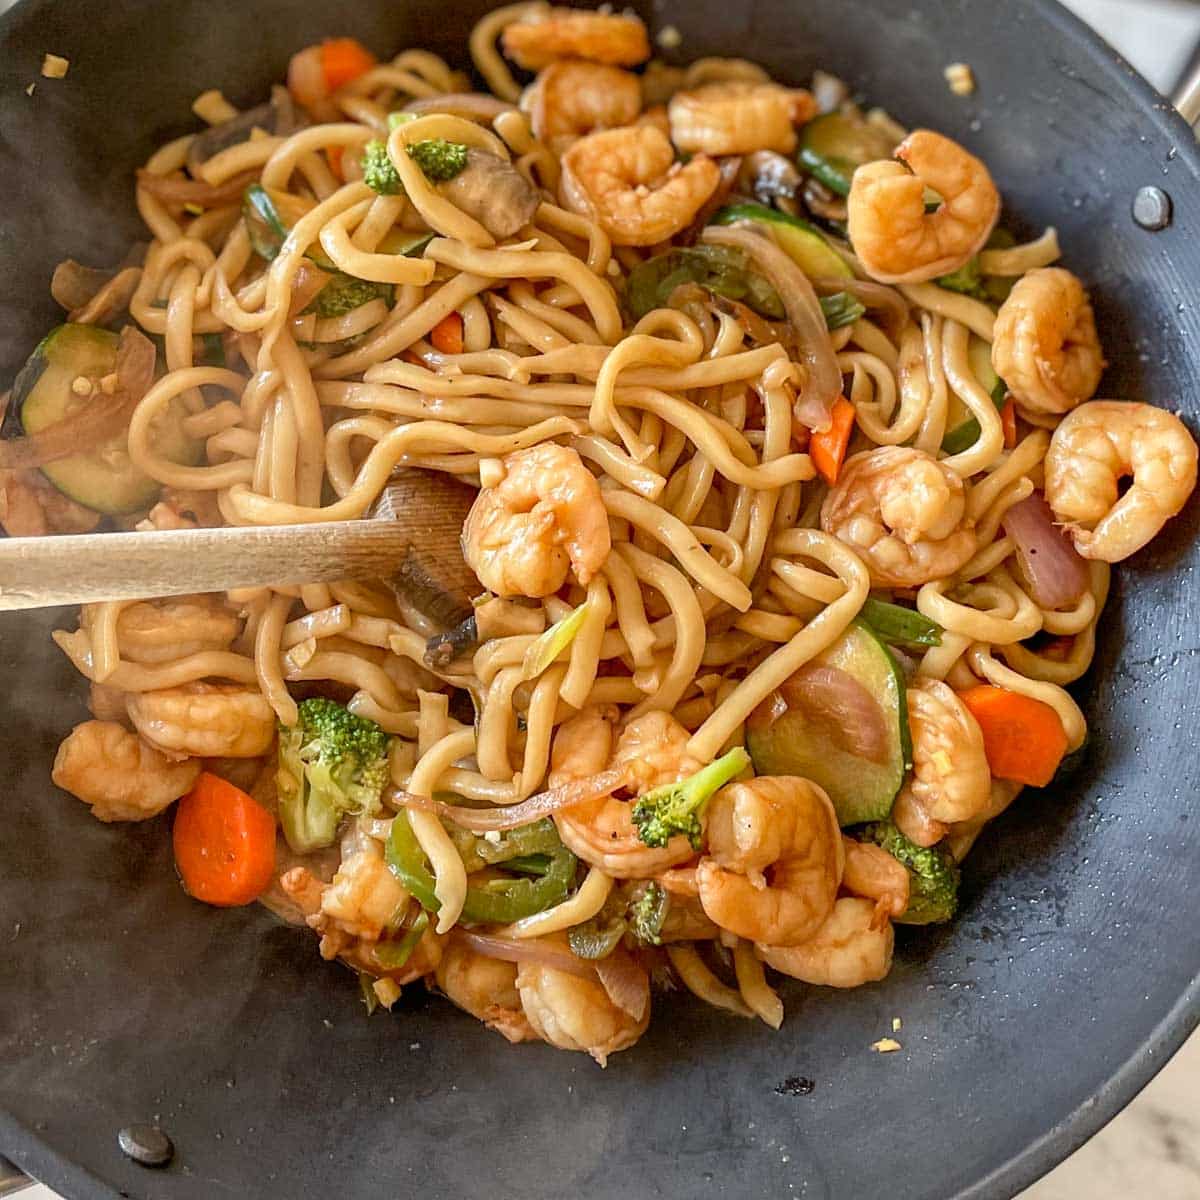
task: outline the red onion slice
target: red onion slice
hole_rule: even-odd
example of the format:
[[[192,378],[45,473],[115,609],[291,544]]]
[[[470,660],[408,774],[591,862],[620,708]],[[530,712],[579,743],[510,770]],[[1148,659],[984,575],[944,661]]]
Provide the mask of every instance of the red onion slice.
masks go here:
[[[635,1021],[641,1021],[646,1014],[650,1001],[649,976],[627,951],[619,947],[610,954],[594,963],[596,974],[612,1003]]]
[[[1028,582],[1031,596],[1039,606],[1048,609],[1060,609],[1075,605],[1089,588],[1090,580],[1087,563],[1079,554],[1067,534],[1055,524],[1051,509],[1041,494],[1035,493],[1008,509],[1003,519],[1003,527],[1015,546],[1020,567]]]
[[[456,928],[453,936],[468,948],[485,957],[521,964],[525,963],[546,967],[595,981],[597,973],[594,965],[578,958],[568,950],[539,939],[510,939]]]

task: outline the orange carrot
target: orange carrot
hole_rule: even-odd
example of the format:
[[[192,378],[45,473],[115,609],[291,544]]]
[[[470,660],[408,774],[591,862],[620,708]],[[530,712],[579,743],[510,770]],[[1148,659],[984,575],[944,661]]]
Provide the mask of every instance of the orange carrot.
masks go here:
[[[831,426],[828,431],[812,433],[809,452],[816,470],[831,486],[836,483],[854,426],[855,414],[854,406],[842,396],[834,402],[831,414]]]
[[[320,54],[321,69],[327,93],[331,94],[376,66],[377,59],[354,38],[338,38],[324,41],[321,45]]]
[[[430,334],[430,339],[434,347],[440,352],[446,354],[462,354],[464,346],[464,337],[463,320],[458,312],[452,311],[434,326]]]
[[[1007,449],[1013,449],[1017,442],[1017,416],[1014,402],[1010,396],[1001,410],[1001,419],[1004,436],[1004,444]]]
[[[978,722],[983,734],[987,759],[994,776],[1034,786],[1044,786],[1050,782],[1067,751],[1067,737],[1056,711],[1041,701],[996,686],[980,685],[959,693],[959,697]]]
[[[345,147],[341,145],[331,145],[326,148],[326,154],[329,164],[331,170],[336,177],[344,182],[344,177],[342,169],[343,159]]]
[[[178,802],[172,837],[176,864],[188,893],[198,900],[217,906],[247,905],[269,886],[275,870],[275,820],[269,812],[251,797],[219,776],[203,771],[192,790]]]

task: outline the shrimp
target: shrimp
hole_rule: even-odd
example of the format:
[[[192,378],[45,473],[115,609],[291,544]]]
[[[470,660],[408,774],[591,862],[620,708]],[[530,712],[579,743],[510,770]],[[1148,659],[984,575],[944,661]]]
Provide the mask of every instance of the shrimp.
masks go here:
[[[709,803],[707,832],[708,852],[697,868],[698,893],[705,912],[717,925],[751,941],[780,945],[796,945],[813,936],[831,913],[844,869],[845,853],[836,814],[825,792],[807,779],[787,776],[765,776],[727,786]]]
[[[855,252],[868,275],[884,283],[925,281],[955,271],[972,258],[986,244],[1000,213],[1000,196],[985,164],[955,142],[939,134],[924,129],[913,131],[894,151],[900,162],[882,160],[860,166],[854,173],[847,203],[849,236]],[[926,187],[938,193],[942,202],[935,212],[925,212]]]
[[[874,906],[870,900],[854,897],[843,897],[837,901],[830,916],[812,939],[796,946],[756,945],[756,952],[763,961],[784,974],[811,984],[841,988],[851,988],[885,978],[891,968],[894,946],[894,929],[889,921],[877,928]]]
[[[645,991],[646,1003],[638,1018],[616,1005],[599,982],[534,962],[522,962],[518,968],[516,982],[524,1013],[533,1031],[546,1042],[561,1049],[587,1052],[604,1068],[609,1055],[633,1045],[647,1028],[650,1014],[648,978]],[[565,934],[556,934],[544,940],[562,949],[568,949]]]
[[[544,69],[522,98],[522,106],[528,109],[534,135],[556,150],[562,150],[579,136],[596,130],[617,128],[632,124],[640,115],[642,103],[640,82],[637,76],[612,66],[577,61],[555,62]]]
[[[705,154],[695,155],[685,166],[677,162],[670,140],[652,124],[592,133],[576,142],[563,154],[561,188],[564,206],[596,221],[617,245],[648,246],[667,240],[688,226],[718,187],[721,177],[717,164]]]
[[[564,585],[570,568],[583,586],[600,570],[612,547],[608,519],[596,479],[575,450],[552,443],[544,443],[509,455],[503,461],[503,476],[496,484],[482,488],[472,505],[463,528],[463,548],[466,561],[486,588],[502,596],[522,595],[537,598],[552,594]]]
[[[89,533],[100,521],[100,514],[77,503],[58,491],[37,470],[15,470],[0,473],[0,524],[10,537],[37,536],[60,533]]]
[[[939,680],[921,679],[909,687],[906,695],[912,743],[913,775],[896,799],[893,816],[904,835],[921,846],[933,845],[945,835],[949,825],[975,818],[990,804],[991,778],[981,727],[950,686]]]
[[[203,651],[228,649],[241,630],[241,622],[217,595],[199,595],[140,602],[121,611],[116,625],[121,658],[145,664],[161,663]]]
[[[176,687],[131,694],[127,702],[129,716],[138,732],[155,748],[170,756],[251,758],[267,753],[275,736],[275,715],[269,703],[260,693],[239,685],[196,682]]]
[[[161,498],[149,511],[146,517],[134,527],[139,531],[145,531],[217,527],[225,523],[217,503],[215,492],[168,488],[163,491]]]
[[[1029,271],[1019,279],[997,313],[991,355],[992,365],[1022,408],[1038,414],[1063,414],[1095,394],[1105,365],[1089,297],[1078,278],[1062,268],[1042,268]]]
[[[1054,431],[1045,459],[1045,496],[1058,520],[1066,526],[1080,555],[1115,564],[1147,544],[1185,504],[1197,481],[1197,444],[1178,416],[1147,404],[1113,401],[1088,401],[1067,415]],[[1132,476],[1132,482],[1123,496],[1118,490],[1121,479]]]
[[[701,764],[685,753],[689,732],[670,715],[656,710],[630,722],[613,747],[613,728],[619,712],[615,707],[590,707],[560,727],[553,743],[549,783],[554,786],[597,773],[611,766],[625,766],[630,783],[641,794],[653,788],[682,780],[699,770]],[[563,843],[581,859],[611,875],[627,879],[651,878],[695,855],[687,837],[673,837],[665,847],[653,848],[644,845],[631,819],[631,803],[614,796],[603,796],[555,813],[553,817]]]
[[[536,1037],[524,1012],[516,984],[517,968],[515,964],[480,955],[457,941],[451,941],[437,966],[436,977],[438,987],[453,1003],[505,1037],[511,1044],[531,1040]]]
[[[714,156],[741,155],[765,149],[791,155],[797,143],[795,126],[806,122],[816,115],[816,105],[808,91],[788,89],[774,83],[745,80],[727,80],[705,84],[695,89],[674,93],[668,105],[671,139],[679,150],[690,153],[702,152]]]
[[[851,894],[876,901],[874,927],[879,927],[891,917],[901,916],[908,907],[910,890],[909,872],[899,861],[881,847],[842,835],[846,861],[841,886]]]
[[[202,769],[200,763],[191,759],[176,761],[167,757],[136,735],[115,722],[92,720],[76,726],[58,748],[51,774],[55,784],[91,806],[93,816],[103,822],[143,820],[157,815],[176,799],[190,791]]]
[[[910,448],[885,446],[850,457],[821,507],[821,527],[854,549],[868,567],[874,587],[914,587],[953,574],[973,556],[978,543],[972,523],[965,518],[965,488],[959,476],[924,452]]]
[[[504,28],[501,44],[506,55],[522,68],[537,71],[561,59],[582,59],[590,62],[625,67],[638,66],[650,57],[650,43],[644,23],[633,14],[587,12],[561,7],[533,12]]]

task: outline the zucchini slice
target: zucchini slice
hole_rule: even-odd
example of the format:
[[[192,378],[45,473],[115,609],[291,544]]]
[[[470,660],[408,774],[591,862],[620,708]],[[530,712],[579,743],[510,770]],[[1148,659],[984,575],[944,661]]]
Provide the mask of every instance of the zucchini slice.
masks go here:
[[[863,163],[892,158],[895,145],[887,134],[863,120],[837,112],[818,116],[802,129],[798,156],[800,164],[830,190],[841,196],[848,196],[854,170]]]
[[[84,324],[64,324],[51,331],[34,351],[14,383],[12,405],[18,409],[23,432],[33,434],[67,417],[78,404],[88,402],[72,392],[72,383],[80,375],[95,381],[116,370],[117,334]],[[150,507],[158,496],[161,484],[138,470],[129,459],[125,431],[86,451],[42,465],[41,472],[59,491],[92,510],[109,514],[126,514]],[[191,465],[199,460],[203,445],[185,434],[181,423],[187,412],[179,401],[174,401],[161,420],[157,431],[159,450],[171,460]]]
[[[741,203],[721,208],[709,223],[726,226],[743,220],[764,224],[776,242],[810,278],[853,278],[853,272],[843,258],[829,245],[816,226],[802,219],[758,203]]]
[[[756,709],[747,722],[747,747],[758,775],[798,775],[812,780],[827,791],[843,827],[886,818],[912,761],[904,676],[886,645],[866,626],[856,621],[839,640],[802,669]]]
[[[992,367],[990,344],[975,335],[971,335],[968,346],[968,364],[979,383],[988,393],[997,409],[1003,409],[1007,396],[1007,387]],[[953,396],[954,407],[950,418],[956,422],[945,435],[942,444],[942,450],[948,454],[956,454],[965,450],[976,442],[980,434],[980,426],[975,418],[966,414],[965,406]]]

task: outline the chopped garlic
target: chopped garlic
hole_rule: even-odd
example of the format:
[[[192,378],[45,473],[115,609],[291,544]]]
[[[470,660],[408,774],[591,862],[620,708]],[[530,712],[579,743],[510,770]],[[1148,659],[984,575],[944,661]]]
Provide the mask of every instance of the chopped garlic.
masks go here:
[[[115,392],[118,381],[116,372],[105,375],[100,381],[100,390],[109,396]]]
[[[952,761],[946,751],[942,750],[937,750],[931,756],[931,761],[938,771],[940,775],[945,776],[950,774],[953,768]]]
[[[892,1017],[891,1027],[893,1032],[899,1032],[902,1027],[902,1023],[900,1017]]]
[[[959,96],[967,96],[973,94],[976,89],[976,83],[971,67],[965,63],[958,62],[950,64],[944,69],[944,76],[952,93]]]
[[[401,988],[393,979],[385,977],[378,979],[373,983],[372,988],[380,1004],[389,1009],[401,997]]]
[[[673,25],[666,25],[661,29],[656,38],[657,44],[663,49],[674,49],[681,45],[683,38],[678,28]]]
[[[89,396],[93,390],[91,381],[87,376],[79,375],[72,381],[71,390],[76,396]]]
[[[44,56],[41,73],[45,78],[60,79],[66,77],[70,65],[69,60],[64,57],[47,52]]]
[[[32,97],[34,94],[36,86],[36,83],[31,82],[25,89],[26,95]]]
[[[898,1051],[902,1049],[901,1044],[893,1038],[883,1038],[872,1044],[872,1049],[880,1053],[888,1053]]]
[[[499,845],[503,839],[499,830],[488,830],[483,833],[483,839],[493,845]]]

